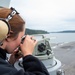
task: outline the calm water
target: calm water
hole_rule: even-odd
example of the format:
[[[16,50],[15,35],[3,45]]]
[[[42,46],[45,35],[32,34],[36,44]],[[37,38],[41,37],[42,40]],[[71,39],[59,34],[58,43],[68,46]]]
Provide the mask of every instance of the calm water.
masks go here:
[[[44,34],[45,36],[50,38],[50,42],[53,43],[59,43],[70,42],[75,41],[75,33],[52,33],[48,34]]]
[[[51,41],[53,43],[57,43],[70,42],[75,41],[75,33],[52,33],[45,35],[51,38],[50,42]]]

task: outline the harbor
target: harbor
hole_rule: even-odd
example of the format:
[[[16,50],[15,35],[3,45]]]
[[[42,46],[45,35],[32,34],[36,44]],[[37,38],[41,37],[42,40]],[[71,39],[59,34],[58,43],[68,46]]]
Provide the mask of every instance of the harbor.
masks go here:
[[[37,57],[41,60],[45,60],[43,61],[42,61],[48,70],[50,74],[51,75],[59,75],[56,73],[60,70],[59,69],[65,73],[65,75],[75,75],[75,26],[74,28],[75,24],[75,18],[74,20],[75,14],[75,10],[74,5],[75,7],[75,1],[73,0],[66,1],[64,0],[60,1],[62,0],[53,0],[55,1],[47,0],[49,1],[45,0],[40,0],[40,1],[38,0],[34,1],[36,0],[28,1],[30,0],[25,0],[17,2],[17,0],[0,0],[0,8],[5,7],[13,7],[17,9],[26,22],[26,26],[25,27],[27,28],[25,32],[25,35],[32,35],[43,34],[42,38],[39,38],[37,35],[35,38],[38,42],[40,39],[40,41],[35,48],[33,55]],[[17,61],[14,65],[19,71],[19,69],[23,69],[22,61],[22,57],[21,60]],[[50,39],[50,41],[45,39],[45,37],[48,39]],[[10,54],[7,54],[9,59]],[[17,4],[20,3],[19,5]],[[24,6],[24,10],[23,8]],[[41,40],[42,39],[44,40]]]

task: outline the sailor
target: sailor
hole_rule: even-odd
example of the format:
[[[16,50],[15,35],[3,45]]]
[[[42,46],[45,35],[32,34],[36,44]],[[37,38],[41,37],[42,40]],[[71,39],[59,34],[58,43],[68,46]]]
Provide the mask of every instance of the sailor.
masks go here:
[[[34,50],[34,48],[37,43],[37,41],[32,39],[35,39],[31,36],[27,35],[26,36],[24,40],[22,44],[21,41],[21,40],[25,33],[25,22],[21,17],[17,11],[13,8],[11,6],[10,10],[9,8],[2,7],[4,8],[0,8],[0,75],[49,75],[49,74],[45,66],[44,65],[39,59],[32,55],[32,54]],[[23,69],[19,70],[18,70],[14,67],[14,63],[20,59],[18,58],[23,58],[23,65],[24,71]],[[20,47],[22,54],[23,55],[18,55],[16,58],[15,55],[17,54],[19,47]],[[7,55],[6,57],[7,52],[8,54],[12,54],[11,55],[8,61],[6,61]]]

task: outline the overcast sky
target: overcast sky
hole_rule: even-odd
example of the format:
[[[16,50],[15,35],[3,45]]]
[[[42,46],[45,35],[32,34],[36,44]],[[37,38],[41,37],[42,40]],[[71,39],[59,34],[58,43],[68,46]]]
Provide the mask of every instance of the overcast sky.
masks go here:
[[[10,8],[11,6],[13,7],[18,10],[18,11],[23,17],[26,21],[26,27],[32,29],[37,29],[41,30],[40,29],[52,32],[52,31],[56,31],[69,30],[75,30],[75,0],[11,0]]]

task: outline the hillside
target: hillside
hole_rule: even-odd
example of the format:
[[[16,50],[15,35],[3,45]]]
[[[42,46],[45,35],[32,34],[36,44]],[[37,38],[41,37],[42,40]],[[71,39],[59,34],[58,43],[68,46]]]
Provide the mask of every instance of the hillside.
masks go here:
[[[61,31],[58,33],[75,33],[75,30],[67,30],[65,31]]]
[[[49,32],[42,30],[35,30],[26,28],[25,34],[30,34],[28,35],[35,34],[48,34]]]
[[[66,31],[62,31],[54,32],[49,32],[52,33],[75,33],[75,30],[64,30]]]

